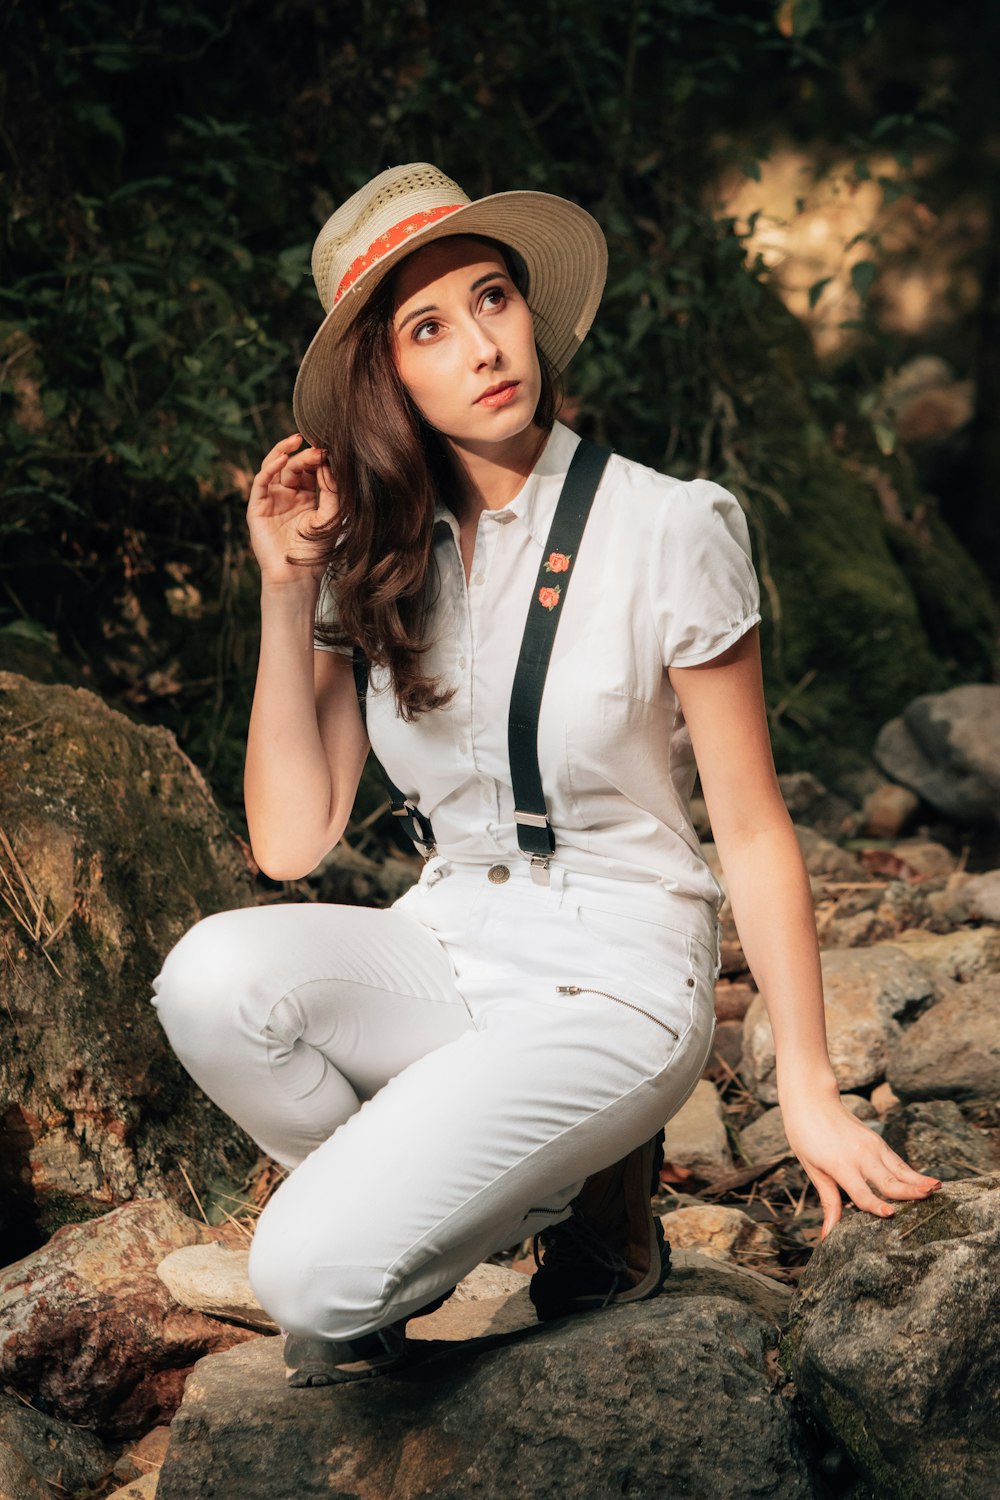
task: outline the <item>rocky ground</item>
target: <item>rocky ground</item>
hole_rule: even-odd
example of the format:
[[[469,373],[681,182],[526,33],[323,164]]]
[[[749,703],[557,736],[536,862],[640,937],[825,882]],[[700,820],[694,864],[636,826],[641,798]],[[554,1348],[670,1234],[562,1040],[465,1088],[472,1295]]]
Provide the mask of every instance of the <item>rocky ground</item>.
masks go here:
[[[361,1387],[287,1392],[280,1376],[280,1339],[248,1289],[244,1264],[254,1216],[280,1174],[192,1089],[148,1020],[148,988],[158,958],[196,914],[257,899],[390,899],[414,874],[407,860],[373,861],[358,838],[301,887],[253,892],[242,851],[226,833],[201,779],[167,736],[130,725],[87,692],[0,675],[0,763],[5,809],[0,840],[0,1235],[0,1500],[63,1496],[296,1500],[314,1495],[379,1497],[659,1496],[993,1499],[1000,1452],[1000,1273],[1000,868],[1000,688],[978,685],[917,702],[879,737],[877,771],[833,796],[807,775],[781,778],[815,891],[831,1056],[849,1107],[917,1167],[943,1178],[942,1192],[883,1221],[855,1211],[820,1245],[818,1203],[785,1140],[775,1094],[773,1038],[726,909],[715,1057],[685,1107],[668,1123],[658,1207],[674,1252],[674,1271],[655,1302],[538,1326],[526,1293],[530,1246],[516,1246],[475,1272],[440,1311],[410,1326],[421,1355],[408,1370]]]

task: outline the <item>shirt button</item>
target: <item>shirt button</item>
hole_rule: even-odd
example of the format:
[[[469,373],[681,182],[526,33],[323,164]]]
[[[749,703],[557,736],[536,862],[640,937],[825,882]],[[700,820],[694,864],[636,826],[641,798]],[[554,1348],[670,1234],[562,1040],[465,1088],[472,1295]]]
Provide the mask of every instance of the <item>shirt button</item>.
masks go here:
[[[461,739],[457,741],[457,748],[460,753],[465,754],[468,749],[468,745],[467,740]]]
[[[485,573],[479,572],[473,576],[473,583],[476,585],[482,585],[485,581]]]
[[[458,665],[460,669],[464,669],[467,664],[467,658],[463,655],[458,658]]]

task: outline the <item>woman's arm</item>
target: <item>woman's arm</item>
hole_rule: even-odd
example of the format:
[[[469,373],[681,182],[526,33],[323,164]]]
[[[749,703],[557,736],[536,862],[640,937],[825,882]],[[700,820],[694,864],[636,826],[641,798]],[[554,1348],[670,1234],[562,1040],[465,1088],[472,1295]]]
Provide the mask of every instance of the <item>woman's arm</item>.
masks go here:
[[[351,662],[345,655],[313,649],[313,624],[317,590],[262,591],[260,656],[248,738],[244,782],[246,815],[254,856],[263,871],[275,879],[296,879],[308,874],[340,839],[351,812],[369,746],[358,705]]]
[[[730,902],[748,964],[765,1001],[775,1041],[777,1087],[788,1141],[817,1190],[824,1212],[822,1236],[841,1218],[840,1184],[858,1207],[884,1216],[893,1211],[871,1188],[891,1199],[921,1198],[938,1186],[936,1179],[916,1172],[842,1105],[827,1049],[819,951],[809,878],[775,774],[764,703],[758,629],[754,627],[718,657],[700,666],[668,669],[688,725],[714,837],[725,873]]]
[[[311,526],[335,518],[337,498],[324,478],[319,450],[292,451],[301,439],[295,434],[274,446],[253,483],[247,513],[253,548],[261,569],[261,647],[248,738],[244,780],[245,804],[252,849],[260,868],[275,879],[292,879],[308,874],[342,835],[352,806],[369,745],[355,694],[351,661],[340,654],[313,649],[314,618],[323,567],[290,564],[288,555],[310,557],[308,533]]]

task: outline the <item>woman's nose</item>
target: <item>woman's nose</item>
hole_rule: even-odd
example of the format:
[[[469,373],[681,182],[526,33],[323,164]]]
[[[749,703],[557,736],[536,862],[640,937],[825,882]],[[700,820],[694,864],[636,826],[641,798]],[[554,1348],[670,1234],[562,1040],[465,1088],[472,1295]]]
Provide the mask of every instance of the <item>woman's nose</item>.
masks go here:
[[[497,364],[500,358],[500,349],[496,342],[481,328],[477,324],[472,339],[472,356],[475,369],[492,368]]]

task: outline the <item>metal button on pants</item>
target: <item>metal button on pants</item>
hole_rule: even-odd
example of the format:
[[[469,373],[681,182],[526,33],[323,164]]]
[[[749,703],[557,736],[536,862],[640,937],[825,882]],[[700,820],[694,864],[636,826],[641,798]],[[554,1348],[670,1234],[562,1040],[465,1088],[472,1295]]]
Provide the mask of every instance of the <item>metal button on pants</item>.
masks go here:
[[[488,878],[489,864],[455,866],[441,859],[389,910],[305,903],[221,912],[195,925],[169,954],[154,985],[154,1002],[172,1047],[202,1089],[290,1172],[260,1216],[251,1252],[251,1281],[262,1304],[285,1329],[338,1339],[358,1337],[416,1310],[490,1254],[562,1218],[586,1177],[650,1137],[689,1096],[709,1055],[714,1031],[713,982],[718,970],[718,927],[710,907],[674,896],[657,882],[624,882],[554,869],[550,886],[535,885],[525,862],[511,859],[503,884]]]

